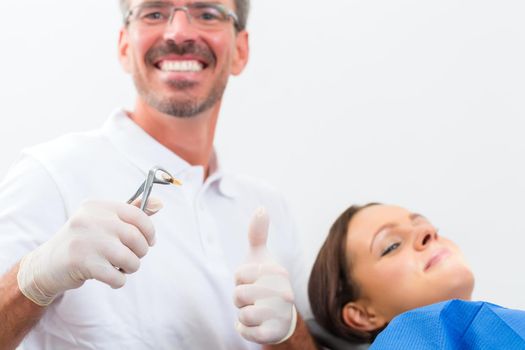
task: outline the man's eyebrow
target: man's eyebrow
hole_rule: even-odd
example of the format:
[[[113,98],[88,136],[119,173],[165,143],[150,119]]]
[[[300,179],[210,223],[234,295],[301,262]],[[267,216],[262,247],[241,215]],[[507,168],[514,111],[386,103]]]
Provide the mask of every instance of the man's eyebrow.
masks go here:
[[[373,244],[378,234],[384,230],[394,228],[398,226],[398,224],[394,223],[387,223],[383,225],[374,233],[373,238],[371,242],[369,250],[372,251]],[[424,216],[418,213],[413,213],[409,215],[409,217],[412,222],[418,219],[423,218],[421,219],[426,219]]]
[[[169,4],[169,1],[150,0],[144,0],[144,1],[138,4],[134,7],[146,5],[149,7],[160,6],[167,4]]]

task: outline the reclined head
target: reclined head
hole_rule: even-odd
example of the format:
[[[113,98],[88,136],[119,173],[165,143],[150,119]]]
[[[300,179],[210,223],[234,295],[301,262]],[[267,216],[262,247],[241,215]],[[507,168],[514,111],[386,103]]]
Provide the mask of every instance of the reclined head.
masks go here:
[[[470,300],[474,284],[474,277],[458,247],[451,241],[441,236],[428,219],[419,214],[413,213],[401,207],[372,203],[364,206],[352,206],[342,213],[332,226],[328,236],[319,253],[311,273],[308,289],[312,310],[317,321],[327,330],[338,336],[354,342],[371,342],[392,318],[404,312],[415,308],[450,299]]]

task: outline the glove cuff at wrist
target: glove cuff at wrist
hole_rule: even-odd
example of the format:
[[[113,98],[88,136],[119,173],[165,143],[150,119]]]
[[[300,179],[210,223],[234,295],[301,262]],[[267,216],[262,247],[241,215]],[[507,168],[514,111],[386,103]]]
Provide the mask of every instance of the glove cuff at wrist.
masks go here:
[[[286,336],[282,339],[274,344],[280,344],[286,341],[294,334],[297,324],[297,320],[298,316],[297,315],[297,311],[295,305],[292,304],[292,319],[290,328]]]
[[[34,278],[35,268],[37,268],[34,263],[33,258],[35,253],[31,252],[22,259],[19,265],[19,269],[17,277],[18,286],[22,294],[34,303],[40,306],[45,307],[51,304],[55,298],[55,295],[51,296],[47,295],[37,284]]]

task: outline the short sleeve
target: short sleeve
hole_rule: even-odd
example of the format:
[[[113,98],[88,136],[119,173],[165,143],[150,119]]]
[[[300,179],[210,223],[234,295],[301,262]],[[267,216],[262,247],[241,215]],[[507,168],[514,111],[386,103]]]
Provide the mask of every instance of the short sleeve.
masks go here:
[[[63,201],[56,184],[41,163],[29,155],[25,154],[11,167],[6,176],[0,184],[0,275],[4,274],[24,256],[49,239],[66,221],[66,216]]]

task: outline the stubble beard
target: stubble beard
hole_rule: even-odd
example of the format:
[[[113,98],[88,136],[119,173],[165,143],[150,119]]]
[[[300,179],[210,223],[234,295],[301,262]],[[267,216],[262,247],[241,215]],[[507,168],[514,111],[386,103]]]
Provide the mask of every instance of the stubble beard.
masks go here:
[[[137,90],[142,99],[150,106],[162,113],[179,118],[190,118],[198,115],[208,110],[218,103],[222,98],[228,79],[228,73],[224,66],[213,83],[204,98],[200,98],[192,96],[192,90],[198,88],[198,83],[188,80],[172,80],[164,83],[174,92],[178,92],[179,97],[174,97],[167,95],[163,95],[149,86],[147,76],[141,74],[137,70],[133,75],[133,79]],[[180,55],[191,54],[201,59],[209,65],[206,69],[216,69],[217,59],[210,48],[201,44],[193,42],[186,42],[181,44],[177,44],[170,40],[148,50],[145,57],[145,63],[151,67],[155,67],[155,63],[157,59],[165,55],[172,54]]]
[[[216,103],[222,99],[227,82],[227,77],[222,71],[218,78],[205,98],[199,99],[191,96],[191,90],[196,87],[197,83],[186,80],[175,80],[167,82],[170,88],[175,91],[182,92],[187,91],[186,97],[165,97],[148,88],[144,78],[138,76],[134,76],[134,82],[140,96],[144,99],[147,104],[160,112],[174,117],[183,118],[190,118],[198,115],[213,107]]]

